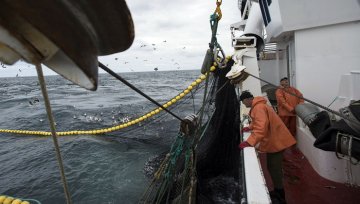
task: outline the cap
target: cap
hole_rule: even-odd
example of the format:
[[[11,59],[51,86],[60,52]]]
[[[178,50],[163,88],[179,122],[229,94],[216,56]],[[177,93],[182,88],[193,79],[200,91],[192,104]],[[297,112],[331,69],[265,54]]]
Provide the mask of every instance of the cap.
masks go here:
[[[243,91],[240,96],[240,99],[241,101],[248,98],[253,98],[253,95],[248,91]]]

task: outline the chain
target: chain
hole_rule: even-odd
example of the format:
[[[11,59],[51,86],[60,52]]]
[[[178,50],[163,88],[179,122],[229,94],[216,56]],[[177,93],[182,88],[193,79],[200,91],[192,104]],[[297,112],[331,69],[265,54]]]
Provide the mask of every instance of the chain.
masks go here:
[[[218,21],[222,18],[222,14],[220,6],[221,6],[222,2],[222,0],[217,0],[216,3],[217,6],[214,12],[214,14],[217,14]]]
[[[222,14],[220,6],[221,6],[222,2],[222,0],[217,0],[216,3],[216,8],[214,12],[210,17],[210,22],[212,33],[211,41],[209,45],[210,48],[214,54],[214,60],[220,68],[222,68],[226,67],[225,54],[223,50],[220,45],[221,44],[218,44],[216,36],[218,25],[218,23],[222,17]],[[222,57],[219,57],[219,53],[223,54],[222,55]]]

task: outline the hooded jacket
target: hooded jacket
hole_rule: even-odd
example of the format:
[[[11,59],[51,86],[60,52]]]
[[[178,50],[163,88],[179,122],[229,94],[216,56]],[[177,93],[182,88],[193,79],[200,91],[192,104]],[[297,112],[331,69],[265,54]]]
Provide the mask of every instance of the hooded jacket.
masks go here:
[[[294,138],[289,131],[280,118],[275,112],[272,107],[268,106],[265,98],[261,97],[255,97],[252,102],[252,106],[249,113],[252,120],[250,127],[252,131],[247,141],[250,145],[255,146],[259,151],[268,153],[272,153],[281,151],[297,143]]]
[[[278,107],[278,112],[279,116],[295,116],[295,114],[294,110],[297,104],[305,102],[304,101],[304,100],[290,94],[284,91],[284,88],[278,88],[276,92],[276,96]],[[295,88],[293,87],[286,87],[285,90],[296,95],[303,97],[302,93]]]

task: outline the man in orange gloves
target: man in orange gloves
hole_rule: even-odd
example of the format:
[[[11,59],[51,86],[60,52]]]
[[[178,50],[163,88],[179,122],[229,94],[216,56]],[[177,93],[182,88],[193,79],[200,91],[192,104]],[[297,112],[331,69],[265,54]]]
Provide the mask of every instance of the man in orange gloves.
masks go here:
[[[302,93],[295,88],[290,86],[289,85],[288,78],[284,77],[286,78],[281,79],[280,84],[280,88],[278,88],[276,92],[276,96],[278,107],[278,114],[286,126],[294,137],[295,137],[296,133],[296,120],[295,109],[296,105],[297,105],[304,102]],[[300,96],[301,98],[294,96],[288,93],[291,93],[295,95]]]
[[[280,203],[286,203],[282,180],[283,179],[282,166],[283,150],[297,143],[296,141],[272,107],[268,106],[265,97],[254,97],[248,90],[241,93],[240,99],[246,107],[251,108],[249,114],[251,118],[251,123],[249,127],[251,134],[246,141],[239,144],[241,150],[246,147],[252,146],[261,152],[266,153],[267,159],[267,167],[274,185],[274,191],[269,192],[273,202],[280,201]]]

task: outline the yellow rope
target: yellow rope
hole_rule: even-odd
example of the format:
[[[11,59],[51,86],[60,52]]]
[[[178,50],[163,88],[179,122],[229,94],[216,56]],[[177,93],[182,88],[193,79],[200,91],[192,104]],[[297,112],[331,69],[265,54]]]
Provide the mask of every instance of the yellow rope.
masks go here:
[[[85,130],[79,130],[67,131],[57,132],[58,137],[59,136],[76,135],[85,135],[83,134],[92,135],[96,135],[101,134],[108,133],[126,128],[136,124],[145,120],[159,113],[164,110],[162,108],[158,108],[151,111],[150,111],[142,116],[128,122],[118,125],[106,128],[101,129]],[[166,108],[174,104],[188,94],[195,87],[201,83],[205,80],[207,75],[205,74],[206,75],[201,75],[195,80],[182,92],[167,102],[163,104],[162,104],[164,108]],[[51,136],[51,132],[45,131],[20,130],[6,129],[0,129],[0,133],[8,133],[28,135]],[[210,68],[210,71],[214,71],[216,65]]]
[[[0,195],[0,203],[7,204],[30,204],[30,202],[25,200],[20,199],[9,196],[4,195]]]

